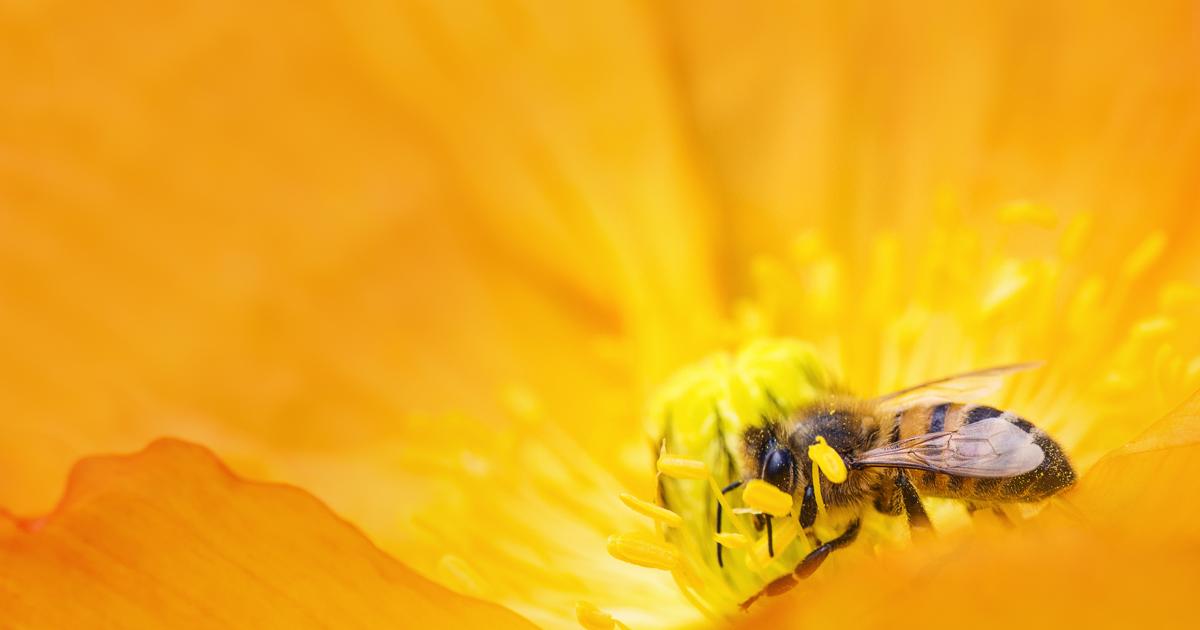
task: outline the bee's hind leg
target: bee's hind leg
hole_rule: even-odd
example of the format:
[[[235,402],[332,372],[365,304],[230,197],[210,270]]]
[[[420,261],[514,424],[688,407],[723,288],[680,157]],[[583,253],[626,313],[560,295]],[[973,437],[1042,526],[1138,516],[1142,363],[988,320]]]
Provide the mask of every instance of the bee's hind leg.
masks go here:
[[[802,580],[812,575],[833,551],[846,546],[853,542],[859,533],[859,521],[855,519],[843,533],[836,538],[820,545],[805,556],[792,572],[773,581],[760,591],[740,605],[741,609],[745,610],[763,595],[770,597],[783,594],[798,584]]]
[[[1015,527],[1014,523],[1005,510],[998,505],[990,505],[990,510],[995,517],[1004,527],[1011,528]],[[973,517],[976,512],[986,508],[987,506],[978,504],[973,502],[967,502],[966,506],[968,513]]]
[[[900,492],[910,528],[932,528],[931,522],[920,500],[919,494],[904,470],[897,470],[896,485]]]

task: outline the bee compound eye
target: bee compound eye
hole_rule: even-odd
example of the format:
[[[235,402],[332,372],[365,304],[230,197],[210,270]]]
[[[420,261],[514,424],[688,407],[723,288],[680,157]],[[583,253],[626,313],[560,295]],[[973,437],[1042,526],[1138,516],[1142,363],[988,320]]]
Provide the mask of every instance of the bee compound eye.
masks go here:
[[[775,449],[767,453],[763,461],[762,476],[763,480],[775,486],[784,492],[791,493],[795,484],[794,473],[796,469],[794,459],[790,452],[784,449]]]

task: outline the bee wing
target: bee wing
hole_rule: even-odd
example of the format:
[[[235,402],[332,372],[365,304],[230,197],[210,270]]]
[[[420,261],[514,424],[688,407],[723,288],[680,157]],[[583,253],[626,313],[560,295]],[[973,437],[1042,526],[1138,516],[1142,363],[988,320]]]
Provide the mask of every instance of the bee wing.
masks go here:
[[[998,391],[1006,377],[1014,373],[1039,367],[1042,362],[1027,362],[999,366],[963,373],[930,381],[876,398],[874,402],[883,410],[892,412],[915,406],[937,404],[943,402],[966,402],[986,396]]]
[[[916,436],[866,452],[852,463],[855,468],[874,467],[908,468],[968,477],[1011,477],[1031,471],[1043,462],[1046,453],[1035,443],[1036,435],[1011,422],[1005,415],[962,426],[957,431],[933,433]]]

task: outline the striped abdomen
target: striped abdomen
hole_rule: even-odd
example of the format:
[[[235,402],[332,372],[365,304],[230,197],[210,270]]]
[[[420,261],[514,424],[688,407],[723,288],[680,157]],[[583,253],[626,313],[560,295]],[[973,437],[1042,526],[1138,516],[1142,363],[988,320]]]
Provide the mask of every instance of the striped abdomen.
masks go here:
[[[1034,437],[1034,443],[1042,449],[1046,457],[1034,470],[1013,477],[995,478],[976,478],[914,470],[907,473],[919,492],[928,496],[953,498],[982,502],[1006,502],[1035,501],[1044,499],[1070,486],[1075,481],[1075,474],[1060,446],[1042,431],[1029,422],[1013,414],[983,405],[945,403],[936,405],[911,408],[898,415],[893,430],[893,440],[901,440],[923,434],[957,430],[963,426],[991,418],[1002,417]]]

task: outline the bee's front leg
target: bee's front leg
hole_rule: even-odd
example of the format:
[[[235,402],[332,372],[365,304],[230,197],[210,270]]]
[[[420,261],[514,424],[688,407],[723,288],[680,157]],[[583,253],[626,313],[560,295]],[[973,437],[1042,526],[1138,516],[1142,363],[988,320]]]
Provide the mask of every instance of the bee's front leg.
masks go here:
[[[820,545],[805,556],[792,572],[771,582],[763,589],[740,605],[741,609],[745,610],[762,596],[776,596],[786,592],[798,584],[802,580],[810,576],[822,564],[832,551],[848,545],[854,541],[859,531],[859,520],[854,520],[844,532],[836,538]]]

